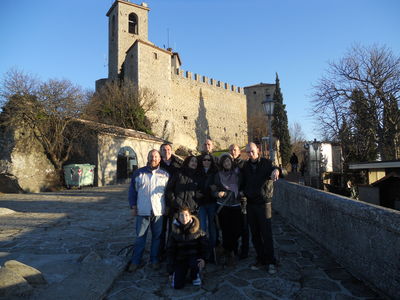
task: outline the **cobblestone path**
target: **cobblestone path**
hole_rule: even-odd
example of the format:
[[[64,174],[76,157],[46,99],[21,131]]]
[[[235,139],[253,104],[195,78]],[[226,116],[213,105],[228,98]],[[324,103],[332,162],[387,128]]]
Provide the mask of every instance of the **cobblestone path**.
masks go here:
[[[50,299],[56,295],[57,299],[107,299],[111,300],[130,299],[316,299],[344,300],[357,299],[384,299],[350,274],[315,243],[287,223],[283,217],[275,214],[273,218],[273,228],[276,252],[279,262],[277,275],[270,275],[264,270],[253,271],[248,267],[254,260],[254,252],[252,248],[249,258],[238,261],[235,267],[225,268],[209,264],[203,273],[203,285],[195,288],[189,284],[181,291],[170,288],[164,267],[161,271],[154,271],[145,266],[132,274],[123,271],[128,259],[117,252],[132,243],[134,238],[134,221],[130,215],[127,202],[127,184],[107,187],[38,194],[0,194],[0,235],[0,262],[2,266],[6,260],[16,259],[41,271],[47,281],[47,285],[38,287],[26,298],[35,299]],[[148,251],[144,258],[148,258]]]

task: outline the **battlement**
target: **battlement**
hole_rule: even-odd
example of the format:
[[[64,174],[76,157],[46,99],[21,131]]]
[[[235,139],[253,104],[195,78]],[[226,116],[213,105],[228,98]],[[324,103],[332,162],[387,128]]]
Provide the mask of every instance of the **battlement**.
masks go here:
[[[210,78],[206,76],[203,76],[199,74],[190,72],[191,71],[185,71],[179,68],[173,68],[172,71],[172,75],[180,78],[184,78],[190,80],[202,83],[208,85],[220,88],[229,91],[241,94],[244,94],[244,90],[242,87],[238,87],[234,85]]]

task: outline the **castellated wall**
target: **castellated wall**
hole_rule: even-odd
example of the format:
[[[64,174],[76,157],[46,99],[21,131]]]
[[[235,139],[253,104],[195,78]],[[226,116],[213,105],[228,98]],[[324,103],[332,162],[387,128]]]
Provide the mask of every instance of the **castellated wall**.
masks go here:
[[[188,147],[200,149],[206,138],[211,137],[219,148],[225,149],[232,143],[236,143],[240,145],[245,145],[247,141],[246,97],[242,92],[238,92],[238,88],[229,84],[218,81],[196,74],[177,69],[173,70],[171,85],[171,94],[172,102],[166,109],[174,122],[174,142],[187,144]]]
[[[148,116],[152,122],[152,129],[155,135],[178,145],[182,145],[194,149],[200,149],[206,137],[211,137],[219,148],[223,149],[233,142],[244,146],[247,142],[247,118],[246,97],[242,89],[223,82],[218,81],[196,74],[178,69],[171,69],[171,52],[157,47],[148,42],[138,40],[131,48],[127,54],[125,75],[133,80],[137,81],[140,88],[147,87],[156,94],[157,101],[153,110],[149,112]],[[135,64],[137,64],[137,75],[135,75]]]

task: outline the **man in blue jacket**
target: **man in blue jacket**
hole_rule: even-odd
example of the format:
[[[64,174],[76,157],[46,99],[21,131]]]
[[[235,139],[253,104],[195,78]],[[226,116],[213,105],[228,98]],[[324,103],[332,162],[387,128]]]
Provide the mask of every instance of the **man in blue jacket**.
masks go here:
[[[160,168],[161,154],[154,149],[149,152],[147,166],[137,169],[132,176],[129,192],[129,202],[132,216],[136,217],[136,239],[134,247],[134,251],[129,269],[130,272],[134,272],[139,268],[145,247],[148,229],[150,228],[152,236],[150,255],[150,262],[154,270],[160,269],[158,254],[159,252],[160,237],[162,230],[163,216],[166,212],[164,191],[169,178],[168,172]]]

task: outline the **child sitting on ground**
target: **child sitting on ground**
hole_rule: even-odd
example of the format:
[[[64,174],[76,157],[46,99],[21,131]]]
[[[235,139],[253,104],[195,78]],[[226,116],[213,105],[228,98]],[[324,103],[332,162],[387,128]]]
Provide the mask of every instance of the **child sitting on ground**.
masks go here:
[[[187,272],[190,270],[190,273],[192,284],[197,286],[201,285],[200,271],[205,267],[205,258],[208,257],[208,241],[205,233],[200,228],[200,223],[197,217],[191,214],[189,207],[182,207],[179,211],[178,218],[173,221],[171,235],[168,242],[167,251],[167,268],[173,288],[180,289],[184,287]]]

